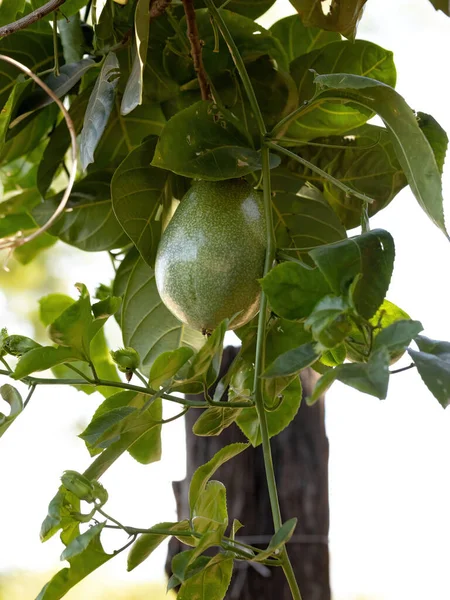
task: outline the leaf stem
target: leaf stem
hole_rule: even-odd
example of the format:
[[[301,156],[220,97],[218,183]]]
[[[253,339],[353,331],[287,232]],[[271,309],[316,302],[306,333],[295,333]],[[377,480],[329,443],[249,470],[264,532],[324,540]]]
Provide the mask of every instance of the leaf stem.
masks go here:
[[[36,388],[36,386],[34,385],[32,385],[27,396],[23,406],[23,409],[25,409],[31,399],[32,396]]]
[[[60,74],[59,59],[58,36],[57,19],[57,11],[55,11],[53,15],[53,37],[54,59],[54,73],[57,78]]]
[[[200,40],[196,19],[195,9],[193,0],[182,0],[185,14],[188,34],[188,38],[190,42],[190,51],[198,81],[201,93],[202,100],[208,100],[210,97],[210,90],[208,80],[203,62],[202,53],[202,44]]]
[[[205,0],[205,3],[229,49],[232,58],[239,73],[257,123],[259,132],[262,138],[266,135],[267,131],[261,111],[252,85],[243,60],[240,54],[236,44],[227,27],[219,11],[212,0]]]
[[[395,374],[409,370],[416,367],[415,363],[411,363],[410,365],[405,367],[393,370],[390,371],[390,375]]]
[[[347,194],[352,195],[362,200],[366,203],[373,203],[375,200],[351,188],[310,162],[291,151],[275,143],[268,141],[267,146],[297,161],[330,182],[337,187],[343,190]]]

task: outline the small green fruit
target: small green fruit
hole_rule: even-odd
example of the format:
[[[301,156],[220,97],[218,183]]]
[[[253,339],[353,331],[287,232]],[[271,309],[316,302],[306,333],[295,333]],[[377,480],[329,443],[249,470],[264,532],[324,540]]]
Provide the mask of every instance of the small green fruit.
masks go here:
[[[193,328],[206,333],[214,330],[223,319],[235,317],[230,325],[232,329],[242,326],[258,313],[261,289],[258,281],[263,275],[266,247],[266,229],[262,196],[243,180],[227,180],[218,182],[197,181],[185,195],[161,238],[155,265],[156,284],[162,301],[178,319]]]

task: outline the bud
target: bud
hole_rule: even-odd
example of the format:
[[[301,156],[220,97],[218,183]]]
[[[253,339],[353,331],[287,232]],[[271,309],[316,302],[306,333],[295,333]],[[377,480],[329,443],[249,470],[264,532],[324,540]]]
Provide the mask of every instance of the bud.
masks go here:
[[[8,337],[8,333],[6,328],[2,328],[0,332],[0,357],[1,357],[5,356],[6,352],[6,351],[4,348],[4,342],[7,337]]]
[[[30,338],[25,336],[17,335],[12,335],[5,338],[2,345],[3,349],[9,354],[13,356],[19,357],[23,355],[29,351],[42,346]]]
[[[128,373],[132,372],[139,367],[140,361],[139,355],[135,349],[131,348],[125,348],[115,351],[111,351],[111,356],[113,360],[116,364],[121,372]]]
[[[90,503],[94,502],[96,497],[94,491],[94,486],[92,482],[84,476],[75,471],[68,470],[64,472],[61,478],[61,482],[66,489],[74,494],[79,499]]]
[[[107,284],[100,284],[97,288],[95,292],[95,298],[101,301],[106,299],[112,296],[112,291],[111,287],[106,285]]]

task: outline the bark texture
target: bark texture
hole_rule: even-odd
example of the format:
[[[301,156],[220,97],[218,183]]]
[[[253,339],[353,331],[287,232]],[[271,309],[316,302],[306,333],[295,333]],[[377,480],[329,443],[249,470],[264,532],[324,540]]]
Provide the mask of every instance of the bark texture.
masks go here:
[[[299,519],[296,531],[288,545],[289,555],[299,582],[303,600],[330,600],[328,545],[327,541],[329,524],[328,483],[328,441],[326,437],[324,423],[324,405],[322,401],[310,408],[303,403],[295,419],[288,428],[271,441],[283,521],[295,516]],[[238,539],[256,546],[266,547],[273,532],[273,527],[261,448],[249,449],[221,467],[214,477],[225,484],[230,522],[237,517],[245,526],[238,534]],[[239,562],[225,600],[291,600],[290,592],[281,569],[269,569],[264,566]],[[188,498],[189,481],[195,469],[206,462],[223,446],[236,441],[246,441],[239,429],[234,424],[217,437],[200,438],[193,435],[191,430],[199,411],[190,411],[186,417],[187,437],[187,479],[173,484],[179,519],[189,517]],[[173,555],[187,548],[175,539],[171,540],[166,567],[170,575],[170,565]],[[315,373],[308,369],[301,377],[305,394],[314,384]],[[223,363],[224,372],[235,356],[236,349],[230,347],[225,349]]]

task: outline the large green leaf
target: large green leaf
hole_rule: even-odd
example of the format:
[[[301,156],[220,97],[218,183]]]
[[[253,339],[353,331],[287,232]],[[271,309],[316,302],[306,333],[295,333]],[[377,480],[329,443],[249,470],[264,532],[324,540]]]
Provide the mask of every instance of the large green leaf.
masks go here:
[[[70,564],[70,568],[64,568],[59,572],[44,586],[36,600],[58,600],[64,596],[73,587],[88,575],[115,556],[115,553],[109,554],[105,552],[100,540],[100,534],[105,524],[101,523],[92,527],[71,542],[62,556],[63,561],[66,557]]]
[[[0,40],[0,53],[8,56],[22,63],[29,68],[36,72],[42,72],[53,66],[54,59],[52,30],[50,25],[46,24],[38,28],[29,28],[17,32]],[[16,67],[1,60],[0,65],[0,107],[2,107],[11,91],[19,74],[20,74]],[[3,5],[1,11],[3,16]]]
[[[186,109],[182,110],[169,120],[158,142],[151,165],[170,170],[180,175],[214,181],[240,177],[261,169],[261,158],[260,153],[249,147],[247,141],[237,128],[230,114],[223,114],[215,105],[208,101],[200,101]],[[271,163],[272,167],[278,166],[280,159],[276,156],[272,156]]]
[[[191,516],[194,514],[195,508],[199,499],[206,488],[207,483],[221,465],[228,461],[248,448],[248,444],[242,443],[234,443],[221,448],[207,463],[197,468],[192,477],[189,490],[189,503]]]
[[[271,270],[261,281],[262,288],[268,297],[271,307],[276,314],[287,319],[301,319],[307,317],[321,298],[330,292],[330,287],[319,269],[311,269],[294,262],[284,262]]]
[[[329,44],[320,49],[298,58],[293,61],[290,68],[292,76],[298,86],[299,102],[308,102],[313,98],[316,92],[314,76],[318,73],[350,73],[379,81],[394,87],[396,80],[396,73],[392,52],[388,51],[373,43],[361,40],[353,42],[345,41]],[[367,110],[360,106],[348,103],[344,105],[338,103],[324,102],[309,105],[304,112],[288,129],[288,136],[300,140],[310,140],[315,138],[341,134],[364,124],[373,114],[374,109]]]
[[[323,146],[304,145],[295,150],[299,155],[350,187],[375,200],[367,206],[370,217],[387,206],[399,191],[408,184],[396,155],[389,132],[383,128],[372,125],[365,125],[349,132],[342,136],[333,136],[315,141]],[[362,205],[361,199],[348,194],[328,180],[291,159],[286,163],[293,177],[298,176],[300,180],[309,181],[321,187],[325,198],[346,228],[350,229],[360,224]],[[435,137],[442,153],[442,137]]]
[[[367,0],[346,0],[344,3],[339,0],[332,0],[328,9],[324,9],[323,0],[290,0],[293,5],[301,16],[306,26],[312,26],[327,30],[337,31],[350,38],[355,38],[357,25],[361,17],[365,4]]]
[[[274,4],[275,0],[231,0],[226,6],[228,11],[229,11],[243,15],[252,19],[256,19],[262,15]],[[204,6],[204,0],[196,0],[195,7],[200,7]]]
[[[22,12],[25,6],[26,0],[2,0],[0,15],[0,26],[6,25],[15,21],[17,16]]]
[[[110,52],[105,59],[89,100],[84,119],[83,127],[79,142],[81,166],[85,170],[88,165],[94,162],[94,152],[105,130],[108,121],[113,109],[120,70],[118,59],[114,53]]]
[[[156,146],[156,137],[146,141],[128,155],[115,172],[111,182],[112,205],[117,219],[123,228],[140,252],[142,257],[149,265],[153,267],[160,235],[162,223],[161,218],[157,218],[158,211],[162,204],[168,172],[149,165]]]
[[[117,220],[112,207],[110,185],[112,172],[105,170],[92,172],[75,184],[64,212],[54,225],[49,230],[51,234],[57,236],[63,241],[85,251],[96,252],[123,247],[130,241]],[[61,201],[62,194],[58,194],[37,206],[32,213],[38,224],[42,225],[47,222]]]
[[[313,344],[311,343],[307,343],[286,352],[278,357],[267,367],[262,375],[263,378],[271,378],[295,374],[314,363],[318,359],[318,355]]]
[[[310,254],[324,276],[334,293],[339,296],[347,294],[352,283],[357,276],[361,275],[353,292],[353,298],[356,310],[365,318],[372,317],[383,301],[389,286],[393,269],[395,250],[392,236],[385,230],[374,230],[367,233],[339,242],[326,246],[319,247],[311,251]]]
[[[195,598],[206,598],[209,600],[223,600],[231,581],[233,566],[233,559],[222,554],[218,554],[209,560],[202,570],[185,581],[182,585],[177,595],[178,600],[192,600]]]
[[[306,254],[311,248],[346,238],[346,232],[338,218],[319,190],[309,186],[304,186],[302,181],[285,169],[276,169],[274,173],[272,188],[274,195],[272,201],[274,216],[274,224],[277,246],[282,249],[299,257]]]
[[[276,22],[270,29],[271,33],[279,39],[287,55],[289,63],[298,57],[311,52],[336,41],[340,41],[341,37],[338,33],[326,31],[316,27],[306,27],[298,15],[293,15],[282,19]]]
[[[124,298],[122,313],[122,329],[124,344],[137,350],[141,358],[143,367],[148,371],[155,359],[163,352],[173,350],[180,346],[186,346],[197,350],[203,343],[203,336],[185,326],[172,315],[162,302],[157,290],[154,273],[152,269],[140,258],[135,265],[129,279]]]
[[[448,1],[449,0],[430,0],[430,1],[436,10],[440,10],[448,16],[450,16],[450,7]]]
[[[441,177],[437,163],[430,144],[424,134],[420,129],[413,112],[400,95],[389,86],[369,78],[355,75],[337,74],[333,75],[320,75],[315,78],[318,92],[318,100],[332,98],[338,101],[349,102],[355,102],[377,113],[383,120],[391,135],[391,139],[398,159],[407,178],[410,186],[420,205],[430,218],[444,233],[448,237],[445,227],[444,219]]]
[[[417,336],[415,340],[419,348],[419,352],[408,347],[408,352],[414,362],[423,381],[430,391],[439,402],[444,409],[450,404],[450,343],[432,340],[423,336]]]

